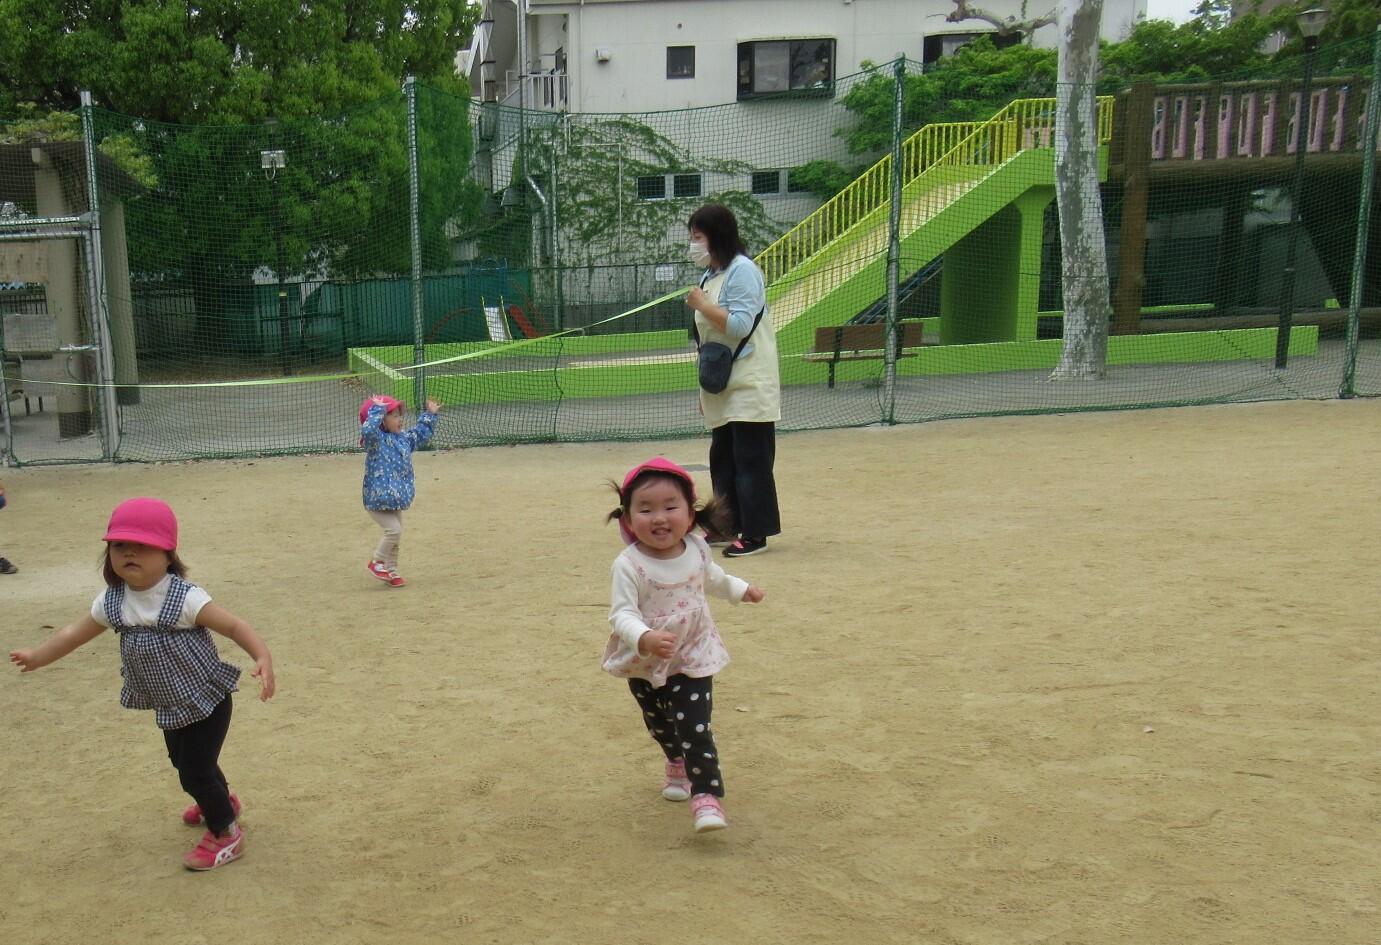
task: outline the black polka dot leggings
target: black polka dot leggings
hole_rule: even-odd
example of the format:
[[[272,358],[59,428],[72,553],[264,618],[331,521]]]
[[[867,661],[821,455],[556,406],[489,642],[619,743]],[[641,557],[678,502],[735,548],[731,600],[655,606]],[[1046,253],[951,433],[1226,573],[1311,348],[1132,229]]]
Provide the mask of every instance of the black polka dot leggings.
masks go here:
[[[640,708],[649,733],[662,748],[669,762],[685,758],[687,775],[691,782],[693,794],[708,793],[722,798],[724,794],[717,750],[711,730],[712,695],[713,677],[693,678],[678,673],[668,678],[664,686],[656,688],[646,680],[629,678],[629,687]]]

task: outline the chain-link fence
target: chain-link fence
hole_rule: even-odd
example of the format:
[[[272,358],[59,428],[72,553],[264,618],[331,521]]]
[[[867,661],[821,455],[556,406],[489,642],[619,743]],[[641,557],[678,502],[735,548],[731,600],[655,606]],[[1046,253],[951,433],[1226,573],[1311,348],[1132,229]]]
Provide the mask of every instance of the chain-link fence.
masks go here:
[[[905,98],[920,64],[895,62],[802,93],[669,113],[586,115],[467,101],[409,82],[399,95],[333,118],[245,127],[171,126],[86,106],[66,124],[0,126],[0,272],[6,453],[11,462],[150,460],[357,448],[357,405],[372,390],[445,403],[437,445],[678,436],[701,431],[685,292],[699,274],[686,258],[686,218],[710,200],[730,206],[766,277],[781,361],[784,430],[993,414],[1381,393],[1381,303],[1374,161],[1378,138],[1375,52],[1358,42],[1272,66],[1272,73],[1187,85],[1095,89],[1102,205],[1110,281],[1106,368],[1100,380],[1050,381],[1064,342],[1059,221],[1055,198],[1056,90],[1010,102],[982,120],[928,123]]]

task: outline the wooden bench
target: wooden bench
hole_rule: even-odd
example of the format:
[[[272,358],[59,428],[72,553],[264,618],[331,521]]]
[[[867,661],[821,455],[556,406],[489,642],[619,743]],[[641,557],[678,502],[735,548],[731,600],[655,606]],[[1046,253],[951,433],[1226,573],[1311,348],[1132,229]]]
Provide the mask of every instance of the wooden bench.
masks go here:
[[[886,323],[874,323],[821,327],[815,329],[813,349],[802,356],[805,361],[824,361],[828,366],[828,388],[834,388],[836,367],[842,361],[865,360],[880,360],[885,359]],[[897,340],[897,358],[906,357],[905,349],[934,343],[923,341],[923,324],[919,322],[903,322],[898,325]]]

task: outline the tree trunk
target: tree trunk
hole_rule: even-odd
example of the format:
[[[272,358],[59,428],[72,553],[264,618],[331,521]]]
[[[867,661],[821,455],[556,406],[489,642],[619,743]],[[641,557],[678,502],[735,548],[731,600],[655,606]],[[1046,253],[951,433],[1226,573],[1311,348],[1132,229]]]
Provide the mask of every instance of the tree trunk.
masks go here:
[[[1051,380],[1089,380],[1105,378],[1110,308],[1108,274],[1097,159],[1096,80],[1099,31],[1103,0],[1060,0],[1057,23],[1060,33],[1055,144],[1056,197],[1060,223],[1064,315],[1062,358],[1051,375]]]

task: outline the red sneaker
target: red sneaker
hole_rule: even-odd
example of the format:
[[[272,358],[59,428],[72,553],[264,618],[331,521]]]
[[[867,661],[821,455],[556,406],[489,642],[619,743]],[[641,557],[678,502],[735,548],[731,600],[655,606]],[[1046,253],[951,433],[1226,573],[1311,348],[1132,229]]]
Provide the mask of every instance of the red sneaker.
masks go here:
[[[367,570],[375,577],[386,583],[390,582],[390,573],[383,561],[371,560],[367,566]]]
[[[405,586],[407,582],[396,572],[389,572],[386,579],[391,587],[400,587]]]
[[[238,824],[232,824],[229,833],[225,836],[219,836],[209,831],[205,833],[196,847],[183,857],[185,868],[196,871],[206,871],[228,864],[241,856],[244,848],[244,835]]]
[[[202,811],[198,804],[193,804],[184,811],[182,815],[183,823],[189,826],[196,826],[202,824],[204,819]],[[241,802],[234,792],[230,792],[230,801],[234,815],[238,817],[242,808]]]

